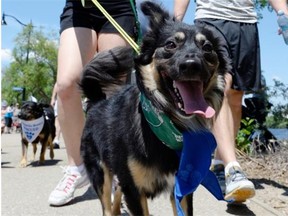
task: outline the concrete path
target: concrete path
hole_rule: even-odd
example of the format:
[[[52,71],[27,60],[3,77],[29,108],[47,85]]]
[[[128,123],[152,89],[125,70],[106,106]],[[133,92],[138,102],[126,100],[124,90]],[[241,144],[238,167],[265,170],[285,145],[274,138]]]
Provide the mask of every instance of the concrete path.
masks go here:
[[[1,216],[82,216],[98,216],[102,215],[101,205],[94,191],[88,186],[80,189],[75,192],[75,198],[70,204],[60,207],[53,207],[49,206],[47,201],[49,195],[63,175],[60,166],[66,166],[66,152],[62,141],[61,148],[55,150],[55,158],[52,162],[49,158],[49,151],[46,152],[46,158],[48,158],[44,166],[38,166],[36,161],[31,163],[25,168],[20,168],[19,165],[21,154],[20,133],[4,134],[1,137],[1,173],[2,177],[1,192]],[[195,193],[194,204],[194,215],[199,216],[223,216],[230,215],[253,216],[255,215],[264,216],[283,215],[257,200],[257,196],[243,204],[230,206],[223,202],[218,201],[204,188],[200,186]],[[166,194],[154,200],[149,202],[149,207],[151,215],[156,216],[170,216],[172,213],[169,198]],[[28,150],[28,158],[32,157],[32,144]],[[40,145],[35,159],[39,159]],[[122,215],[128,215],[124,208]]]

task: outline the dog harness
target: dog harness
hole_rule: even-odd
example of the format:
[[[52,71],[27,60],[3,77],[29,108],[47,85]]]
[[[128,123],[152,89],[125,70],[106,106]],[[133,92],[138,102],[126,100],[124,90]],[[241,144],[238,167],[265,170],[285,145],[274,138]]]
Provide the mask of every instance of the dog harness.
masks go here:
[[[177,214],[179,216],[184,216],[184,213],[180,203],[183,197],[194,192],[201,183],[213,196],[219,200],[224,200],[224,198],[218,181],[214,173],[209,170],[211,163],[211,156],[217,146],[216,141],[212,133],[208,130],[196,131],[198,132],[190,131],[185,131],[182,133],[178,130],[168,116],[161,112],[152,105],[151,101],[146,98],[142,93],[140,99],[143,112],[147,122],[148,122],[151,129],[158,138],[160,140],[168,147],[176,151],[180,159],[179,167],[175,179],[174,195],[176,204]]]
[[[33,120],[26,121],[22,119],[21,120],[21,125],[24,136],[30,144],[31,143],[38,137],[38,136],[43,128],[44,124],[44,116],[41,116],[40,118]]]

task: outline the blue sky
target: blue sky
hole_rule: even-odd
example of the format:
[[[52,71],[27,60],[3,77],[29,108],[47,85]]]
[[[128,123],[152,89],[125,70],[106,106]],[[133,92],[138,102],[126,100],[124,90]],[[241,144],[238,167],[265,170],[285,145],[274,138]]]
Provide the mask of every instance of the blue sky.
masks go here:
[[[261,50],[261,64],[262,70],[266,79],[267,85],[273,85],[273,79],[278,79],[288,85],[288,47],[284,42],[283,38],[277,34],[278,26],[276,20],[276,14],[265,9],[263,12],[263,19],[259,21],[259,30]],[[41,26],[48,31],[53,31],[57,33],[59,30],[59,16],[62,10],[65,0],[1,0],[1,17],[4,11],[6,14],[13,15],[22,22],[26,24],[31,21],[36,28]],[[14,42],[13,41],[18,33],[22,31],[22,26],[13,19],[9,17],[6,17],[7,26],[1,26],[1,65],[3,69],[11,60],[9,56],[14,46]],[[185,17],[184,21],[191,24],[193,23],[195,5],[193,0],[191,0],[190,5]],[[172,12],[173,4],[173,0],[163,0],[164,6]]]

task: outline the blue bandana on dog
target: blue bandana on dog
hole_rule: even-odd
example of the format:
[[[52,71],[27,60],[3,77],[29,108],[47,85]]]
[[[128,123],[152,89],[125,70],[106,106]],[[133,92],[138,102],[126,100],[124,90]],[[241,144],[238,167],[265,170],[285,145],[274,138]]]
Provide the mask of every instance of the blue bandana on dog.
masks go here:
[[[190,194],[195,191],[200,183],[211,193],[219,200],[224,200],[222,192],[217,179],[214,173],[209,170],[211,163],[211,156],[214,151],[216,147],[216,141],[212,133],[208,131],[199,131],[197,132],[187,131],[183,133],[183,138],[184,142],[182,151],[180,153],[180,162],[178,170],[176,176],[174,192],[175,202],[176,202],[177,214],[180,216],[185,215],[181,207],[180,202],[184,196]]]
[[[183,197],[195,191],[200,183],[219,200],[224,200],[222,192],[215,174],[209,170],[211,163],[211,156],[216,147],[216,141],[212,133],[206,130],[194,132],[190,131],[186,131],[182,133],[175,127],[173,123],[163,112],[159,112],[145,96],[142,93],[140,98],[141,104],[144,115],[150,127],[154,133],[164,144],[178,153],[180,160],[179,168],[176,174],[175,181],[174,195],[176,204],[177,212],[179,216],[185,215],[181,207],[180,203]]]

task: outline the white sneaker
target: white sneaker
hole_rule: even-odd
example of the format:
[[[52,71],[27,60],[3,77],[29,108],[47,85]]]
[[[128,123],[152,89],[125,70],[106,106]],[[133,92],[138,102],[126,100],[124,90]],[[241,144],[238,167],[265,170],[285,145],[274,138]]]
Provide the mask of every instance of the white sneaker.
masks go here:
[[[78,173],[72,173],[69,166],[65,168],[61,167],[63,169],[64,175],[62,179],[61,179],[56,187],[51,193],[49,197],[48,202],[50,205],[59,206],[66,204],[72,200],[73,198],[74,193],[76,189],[83,187],[89,184],[89,180],[85,168],[80,174]]]
[[[245,202],[246,200],[255,196],[255,188],[253,183],[247,179],[247,178],[243,172],[240,167],[234,166],[229,169],[228,175],[225,176],[226,180],[226,193],[225,200],[229,202]]]

